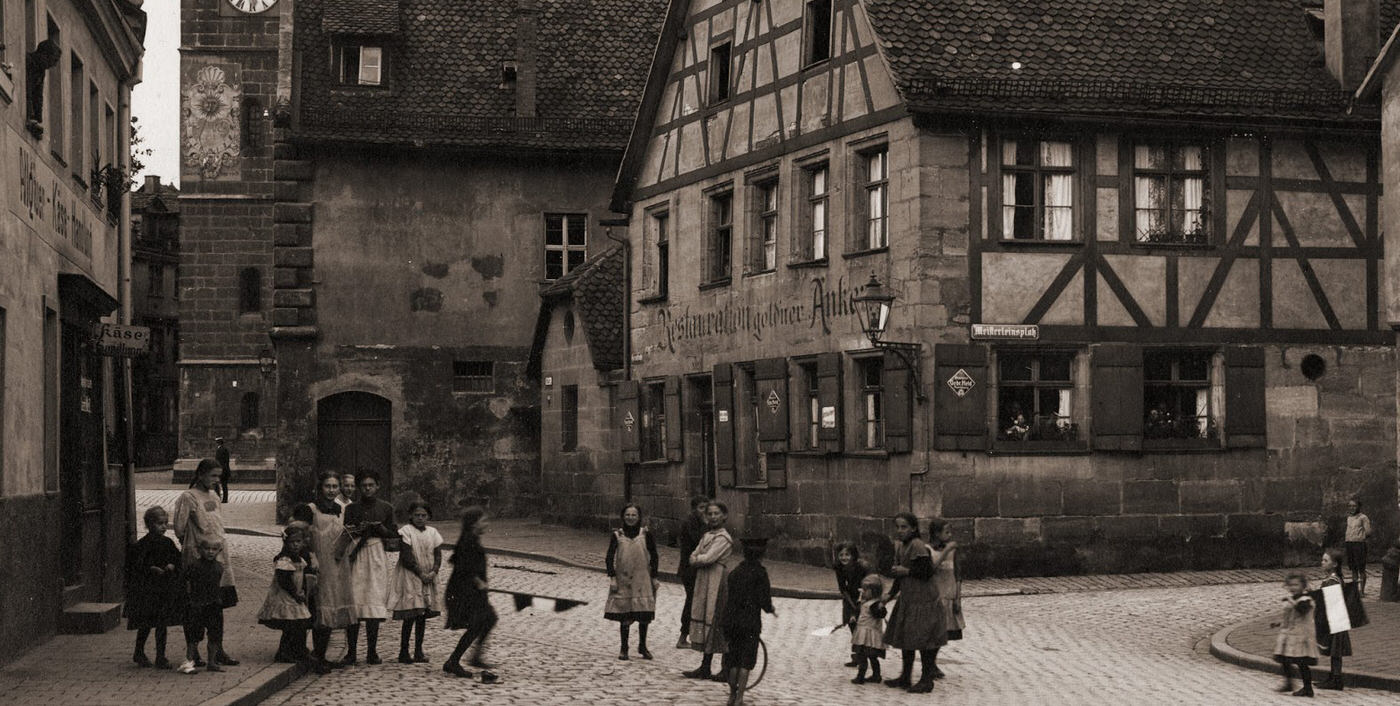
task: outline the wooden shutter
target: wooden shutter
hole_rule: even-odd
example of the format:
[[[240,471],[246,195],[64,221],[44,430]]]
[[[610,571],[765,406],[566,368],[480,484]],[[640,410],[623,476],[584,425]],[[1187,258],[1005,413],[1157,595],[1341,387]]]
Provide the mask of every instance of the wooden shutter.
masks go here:
[[[935,427],[934,448],[941,450],[984,450],[988,448],[987,399],[991,392],[988,376],[988,352],[985,346],[977,344],[936,344],[934,350],[934,401]],[[965,390],[965,394],[959,396],[949,381],[953,381]]]
[[[714,423],[715,435],[714,445],[715,465],[718,483],[722,487],[734,487],[736,477],[734,441],[735,422],[733,372],[730,363],[715,364],[713,371],[713,399],[715,419]]]
[[[1262,448],[1266,446],[1266,424],[1264,351],[1260,348],[1244,347],[1229,347],[1224,349],[1225,385],[1226,398],[1225,411],[1225,430],[1227,445],[1231,448]]]
[[[755,361],[756,413],[758,417],[758,438],[760,450],[764,453],[784,453],[788,450],[789,428],[789,403],[787,389],[787,362],[783,357]]]
[[[883,357],[882,369],[884,438],[885,450],[889,453],[908,453],[912,447],[912,393],[913,377],[912,372],[899,353],[887,351]]]
[[[1143,354],[1141,347],[1131,344],[1111,343],[1093,347],[1091,365],[1092,370],[1091,383],[1093,447],[1098,450],[1141,451],[1143,436],[1144,402]]]
[[[664,386],[665,396],[664,400],[666,447],[665,452],[667,461],[678,462],[683,460],[684,441],[683,436],[684,429],[681,408],[681,396],[682,380],[677,376],[670,376],[665,379]]]
[[[824,353],[817,356],[818,395],[820,411],[824,418],[829,408],[835,415],[835,425],[827,425],[824,419],[819,419],[819,449],[830,455],[842,452],[842,406],[841,402],[842,390],[841,382],[842,362],[841,353]]]
[[[639,383],[633,379],[619,382],[617,389],[617,426],[621,439],[621,446],[624,463],[640,463],[640,437],[641,431],[639,397]]]

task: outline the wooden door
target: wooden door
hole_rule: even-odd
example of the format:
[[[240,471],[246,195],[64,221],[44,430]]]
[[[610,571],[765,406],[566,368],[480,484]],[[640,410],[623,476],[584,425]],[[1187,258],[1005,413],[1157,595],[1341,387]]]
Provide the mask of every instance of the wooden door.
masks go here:
[[[387,399],[365,392],[344,392],[324,398],[318,402],[318,471],[331,470],[342,472],[355,472],[361,469],[372,469],[380,474],[382,482],[380,496],[387,498],[392,482],[391,453],[391,403]]]

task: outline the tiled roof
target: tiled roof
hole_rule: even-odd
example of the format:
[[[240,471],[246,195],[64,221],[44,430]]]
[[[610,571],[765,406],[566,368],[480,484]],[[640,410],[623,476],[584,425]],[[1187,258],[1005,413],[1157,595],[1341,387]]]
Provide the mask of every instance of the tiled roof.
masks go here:
[[[178,199],[180,192],[176,186],[161,183],[155,190],[148,189],[144,182],[141,187],[131,193],[131,211],[136,212],[145,211],[157,198],[165,212],[178,213],[180,209]]]
[[[308,139],[397,144],[588,150],[621,150],[630,131],[666,5],[662,0],[396,0],[398,27],[390,41],[386,89],[343,88],[334,84],[330,63],[312,57],[329,57],[333,32],[325,30],[332,7],[346,2],[386,4],[391,0],[301,0],[295,5],[298,16],[297,45],[303,58],[300,90],[301,112],[297,136]],[[503,65],[515,61],[518,6],[532,3],[536,8],[537,116],[518,119],[515,113],[515,85],[503,83]]]
[[[541,290],[541,325],[546,324],[552,304],[569,298],[586,335],[594,367],[602,371],[614,370],[623,367],[624,312],[626,307],[624,273],[625,249],[614,247],[592,258]],[[537,333],[536,348],[543,342],[542,330]]]
[[[1341,117],[1347,107],[1347,96],[1326,71],[1319,43],[1308,24],[1307,3],[1293,0],[880,0],[869,0],[867,7],[880,44],[903,94],[918,108],[929,109],[1144,112],[1279,117]],[[1400,1],[1383,0],[1384,16],[1394,17]]]
[[[373,35],[391,34],[399,29],[399,0],[325,0],[321,25],[325,32]]]

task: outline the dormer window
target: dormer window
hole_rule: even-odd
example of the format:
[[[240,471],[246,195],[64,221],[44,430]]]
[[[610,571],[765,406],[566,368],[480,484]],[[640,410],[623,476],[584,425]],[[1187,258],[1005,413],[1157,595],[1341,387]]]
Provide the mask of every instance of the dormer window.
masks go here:
[[[339,83],[348,86],[368,86],[372,87],[384,85],[385,51],[381,45],[373,44],[347,43],[337,48],[336,55]]]

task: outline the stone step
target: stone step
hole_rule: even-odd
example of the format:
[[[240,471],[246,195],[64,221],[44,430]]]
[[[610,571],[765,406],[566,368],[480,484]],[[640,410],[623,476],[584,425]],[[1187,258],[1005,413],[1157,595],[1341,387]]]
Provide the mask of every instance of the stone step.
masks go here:
[[[63,610],[58,621],[57,629],[60,634],[102,634],[116,627],[120,622],[122,603],[79,602]]]

